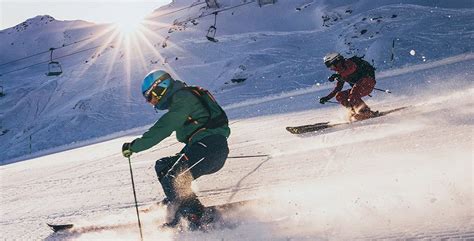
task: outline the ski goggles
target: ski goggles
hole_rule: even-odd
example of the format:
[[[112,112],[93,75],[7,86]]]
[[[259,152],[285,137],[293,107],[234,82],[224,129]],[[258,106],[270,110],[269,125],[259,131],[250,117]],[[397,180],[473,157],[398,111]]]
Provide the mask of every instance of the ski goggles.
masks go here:
[[[325,64],[327,68],[337,67],[335,66],[337,65],[342,62],[343,62],[343,59],[337,58],[339,59],[335,59],[331,61],[326,61]]]
[[[159,100],[158,101],[163,97],[171,83],[171,79],[170,78],[160,81],[161,78],[160,78],[151,86],[149,90],[148,90],[143,94],[147,102],[149,102],[152,100],[153,96],[157,98]]]

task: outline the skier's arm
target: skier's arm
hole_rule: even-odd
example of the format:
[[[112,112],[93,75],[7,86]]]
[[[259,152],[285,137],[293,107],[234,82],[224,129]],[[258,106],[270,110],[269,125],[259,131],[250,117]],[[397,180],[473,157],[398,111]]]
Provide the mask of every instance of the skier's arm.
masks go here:
[[[344,81],[337,81],[336,86],[333,91],[326,96],[326,97],[328,100],[333,98],[336,94],[342,90],[344,83]]]
[[[173,99],[172,107],[169,112],[165,113],[152,127],[139,138],[135,139],[131,144],[130,149],[134,152],[139,152],[150,148],[157,144],[170,135],[181,126],[186,122],[190,112],[189,107],[190,106],[185,103],[185,99],[179,98]]]

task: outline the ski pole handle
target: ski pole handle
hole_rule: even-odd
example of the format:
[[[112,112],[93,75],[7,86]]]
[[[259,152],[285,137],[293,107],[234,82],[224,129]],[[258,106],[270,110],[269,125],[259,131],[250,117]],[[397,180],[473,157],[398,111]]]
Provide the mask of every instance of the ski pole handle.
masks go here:
[[[381,91],[387,93],[392,93],[390,90],[386,89],[387,90],[376,88],[373,89],[376,90]]]

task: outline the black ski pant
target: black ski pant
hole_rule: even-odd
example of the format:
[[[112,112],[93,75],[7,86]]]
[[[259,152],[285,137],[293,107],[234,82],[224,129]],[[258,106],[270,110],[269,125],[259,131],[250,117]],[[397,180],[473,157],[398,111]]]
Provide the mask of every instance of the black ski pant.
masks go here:
[[[184,203],[191,202],[198,202],[197,197],[191,188],[191,182],[196,179],[202,176],[214,173],[220,170],[224,165],[229,153],[228,145],[226,137],[219,135],[210,135],[190,145],[186,145],[180,153],[175,156],[167,157],[157,160],[155,166],[155,170],[168,201],[179,206]]]

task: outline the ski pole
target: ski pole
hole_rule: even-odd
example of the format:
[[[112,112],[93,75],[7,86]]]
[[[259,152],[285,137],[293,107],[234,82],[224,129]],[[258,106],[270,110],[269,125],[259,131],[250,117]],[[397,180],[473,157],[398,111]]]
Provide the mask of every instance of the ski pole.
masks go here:
[[[390,90],[386,89],[373,88],[374,90],[381,91],[387,93],[392,93]],[[350,84],[354,85],[355,83],[349,81],[345,81],[339,78],[337,78],[335,79],[339,82],[346,82]]]
[[[140,233],[140,240],[143,241],[143,237],[141,224],[138,207],[137,199],[136,194],[134,181],[133,176],[131,161],[130,157],[128,157],[129,164],[130,170],[131,179],[133,191],[134,198],[136,211],[138,222],[139,229]]]
[[[230,156],[226,158],[237,158],[235,159],[240,158],[250,158],[263,157],[267,157],[270,155],[263,154],[259,155],[255,155],[239,156]]]
[[[392,93],[390,90],[386,89],[387,90],[376,88],[373,89],[376,90],[381,91],[387,93]]]

